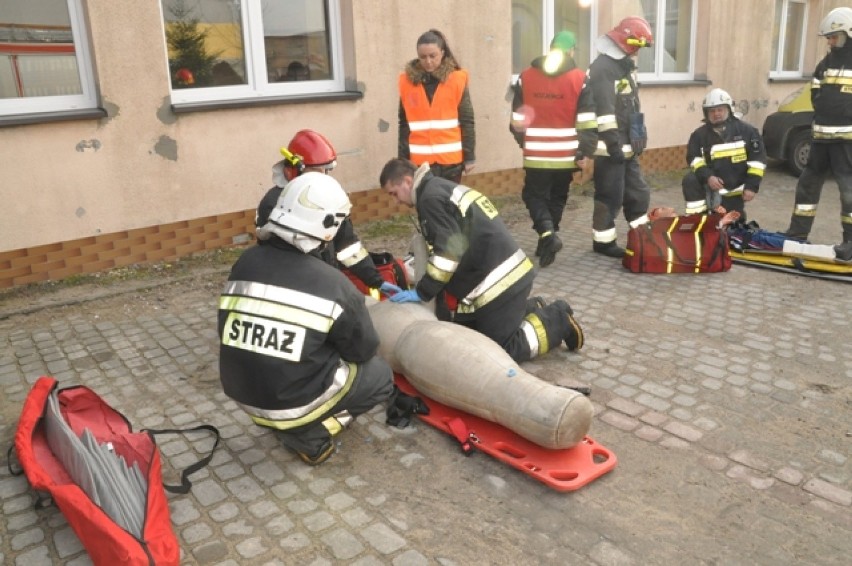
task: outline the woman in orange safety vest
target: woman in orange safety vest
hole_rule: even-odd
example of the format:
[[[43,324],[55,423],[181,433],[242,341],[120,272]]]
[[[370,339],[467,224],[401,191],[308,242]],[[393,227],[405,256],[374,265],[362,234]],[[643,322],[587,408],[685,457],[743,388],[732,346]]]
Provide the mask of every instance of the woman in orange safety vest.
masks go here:
[[[411,160],[417,165],[429,162],[434,175],[460,183],[462,174],[472,171],[475,161],[475,143],[474,114],[468,90],[468,72],[462,69],[452,53],[443,34],[439,30],[431,29],[417,39],[417,58],[410,61],[400,75],[398,83],[400,96],[398,157]]]

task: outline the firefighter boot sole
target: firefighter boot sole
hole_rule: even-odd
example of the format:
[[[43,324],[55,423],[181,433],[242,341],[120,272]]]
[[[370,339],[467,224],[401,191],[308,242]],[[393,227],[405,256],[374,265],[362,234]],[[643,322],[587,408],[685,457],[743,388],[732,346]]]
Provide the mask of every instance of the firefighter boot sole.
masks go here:
[[[314,455],[309,455],[305,453],[297,451],[296,452],[302,461],[311,466],[317,466],[323,463],[330,458],[334,451],[335,446],[333,441],[329,438]]]

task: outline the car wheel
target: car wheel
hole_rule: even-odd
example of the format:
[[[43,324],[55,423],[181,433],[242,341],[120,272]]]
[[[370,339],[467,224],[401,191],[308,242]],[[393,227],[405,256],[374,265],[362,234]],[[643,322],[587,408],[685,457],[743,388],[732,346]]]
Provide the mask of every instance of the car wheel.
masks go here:
[[[789,168],[794,175],[800,176],[807,163],[810,151],[811,139],[811,129],[805,129],[796,132],[790,136],[787,146],[786,161]]]

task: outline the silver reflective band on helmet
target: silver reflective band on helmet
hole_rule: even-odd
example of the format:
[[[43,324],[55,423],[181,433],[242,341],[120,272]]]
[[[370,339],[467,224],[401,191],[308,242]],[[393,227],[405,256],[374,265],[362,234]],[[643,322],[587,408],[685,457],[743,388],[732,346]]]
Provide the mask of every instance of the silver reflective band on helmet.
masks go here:
[[[713,89],[706,95],[702,104],[703,108],[707,109],[718,106],[727,105],[732,111],[733,107],[733,101],[730,95],[724,90],[720,88]]]
[[[852,8],[848,7],[840,7],[829,12],[820,24],[819,31],[819,36],[825,36],[839,32],[845,32],[847,36],[852,35]]]
[[[332,240],[351,209],[351,203],[346,193],[334,178],[318,172],[307,172],[289,182],[269,217],[271,231],[277,235],[280,228],[327,242]]]

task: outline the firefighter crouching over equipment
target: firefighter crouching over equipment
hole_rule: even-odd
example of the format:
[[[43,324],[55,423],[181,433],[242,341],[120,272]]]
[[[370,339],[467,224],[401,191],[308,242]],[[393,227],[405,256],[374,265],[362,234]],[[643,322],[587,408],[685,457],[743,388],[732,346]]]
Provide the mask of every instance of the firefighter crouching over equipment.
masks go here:
[[[271,213],[267,227],[270,234],[265,244],[247,249],[233,267],[219,303],[218,326],[220,341],[220,377],[225,393],[239,404],[256,424],[274,429],[281,443],[310,465],[322,464],[334,451],[333,438],[358,416],[389,397],[392,390],[392,373],[388,365],[376,356],[379,340],[365,305],[365,298],[343,273],[322,261],[313,253],[332,240],[349,213],[352,204],[339,184],[330,176],[311,171],[292,181]]]
[[[270,189],[259,203],[256,214],[257,239],[259,244],[269,238],[271,232],[265,228],[270,215],[287,183],[302,174],[313,171],[328,174],[336,167],[336,153],[329,140],[317,132],[307,129],[296,133],[286,148],[281,148],[281,152],[286,158],[273,165],[273,181],[276,185]],[[322,259],[334,267],[346,267],[369,288],[374,298],[379,298],[379,291],[388,294],[400,291],[399,287],[383,280],[367,250],[363,246],[355,232],[351,219],[347,217],[342,223],[332,242],[320,251]]]
[[[383,167],[379,185],[400,203],[415,207],[423,237],[431,248],[426,271],[414,289],[403,291],[389,297],[392,302],[427,302],[436,298],[435,310],[438,319],[457,323],[473,329],[493,339],[517,362],[526,361],[555,348],[564,341],[569,350],[579,350],[583,344],[583,334],[567,302],[559,299],[548,305],[539,297],[528,299],[533,284],[534,274],[532,263],[514,240],[489,199],[473,189],[433,175],[427,162],[418,168],[408,160],[392,159]]]
[[[535,254],[541,267],[549,266],[562,246],[558,234],[573,175],[580,167],[586,167],[596,148],[597,125],[591,91],[585,87],[585,73],[575,65],[573,57],[576,40],[571,31],[561,31],[551,41],[550,52],[533,60],[530,66],[521,73],[514,87],[513,111],[510,129],[523,151],[525,178],[522,197],[531,217],[533,228],[539,236]]]
[[[692,133],[688,142],[686,159],[691,170],[682,178],[682,190],[686,203],[685,210],[686,214],[703,213],[713,210],[720,204],[727,211],[737,211],[745,222],[745,202],[749,202],[756,196],[766,168],[765,150],[762,138],[757,129],[733,115],[733,99],[726,91],[717,88],[710,91],[703,100],[704,124]]]

